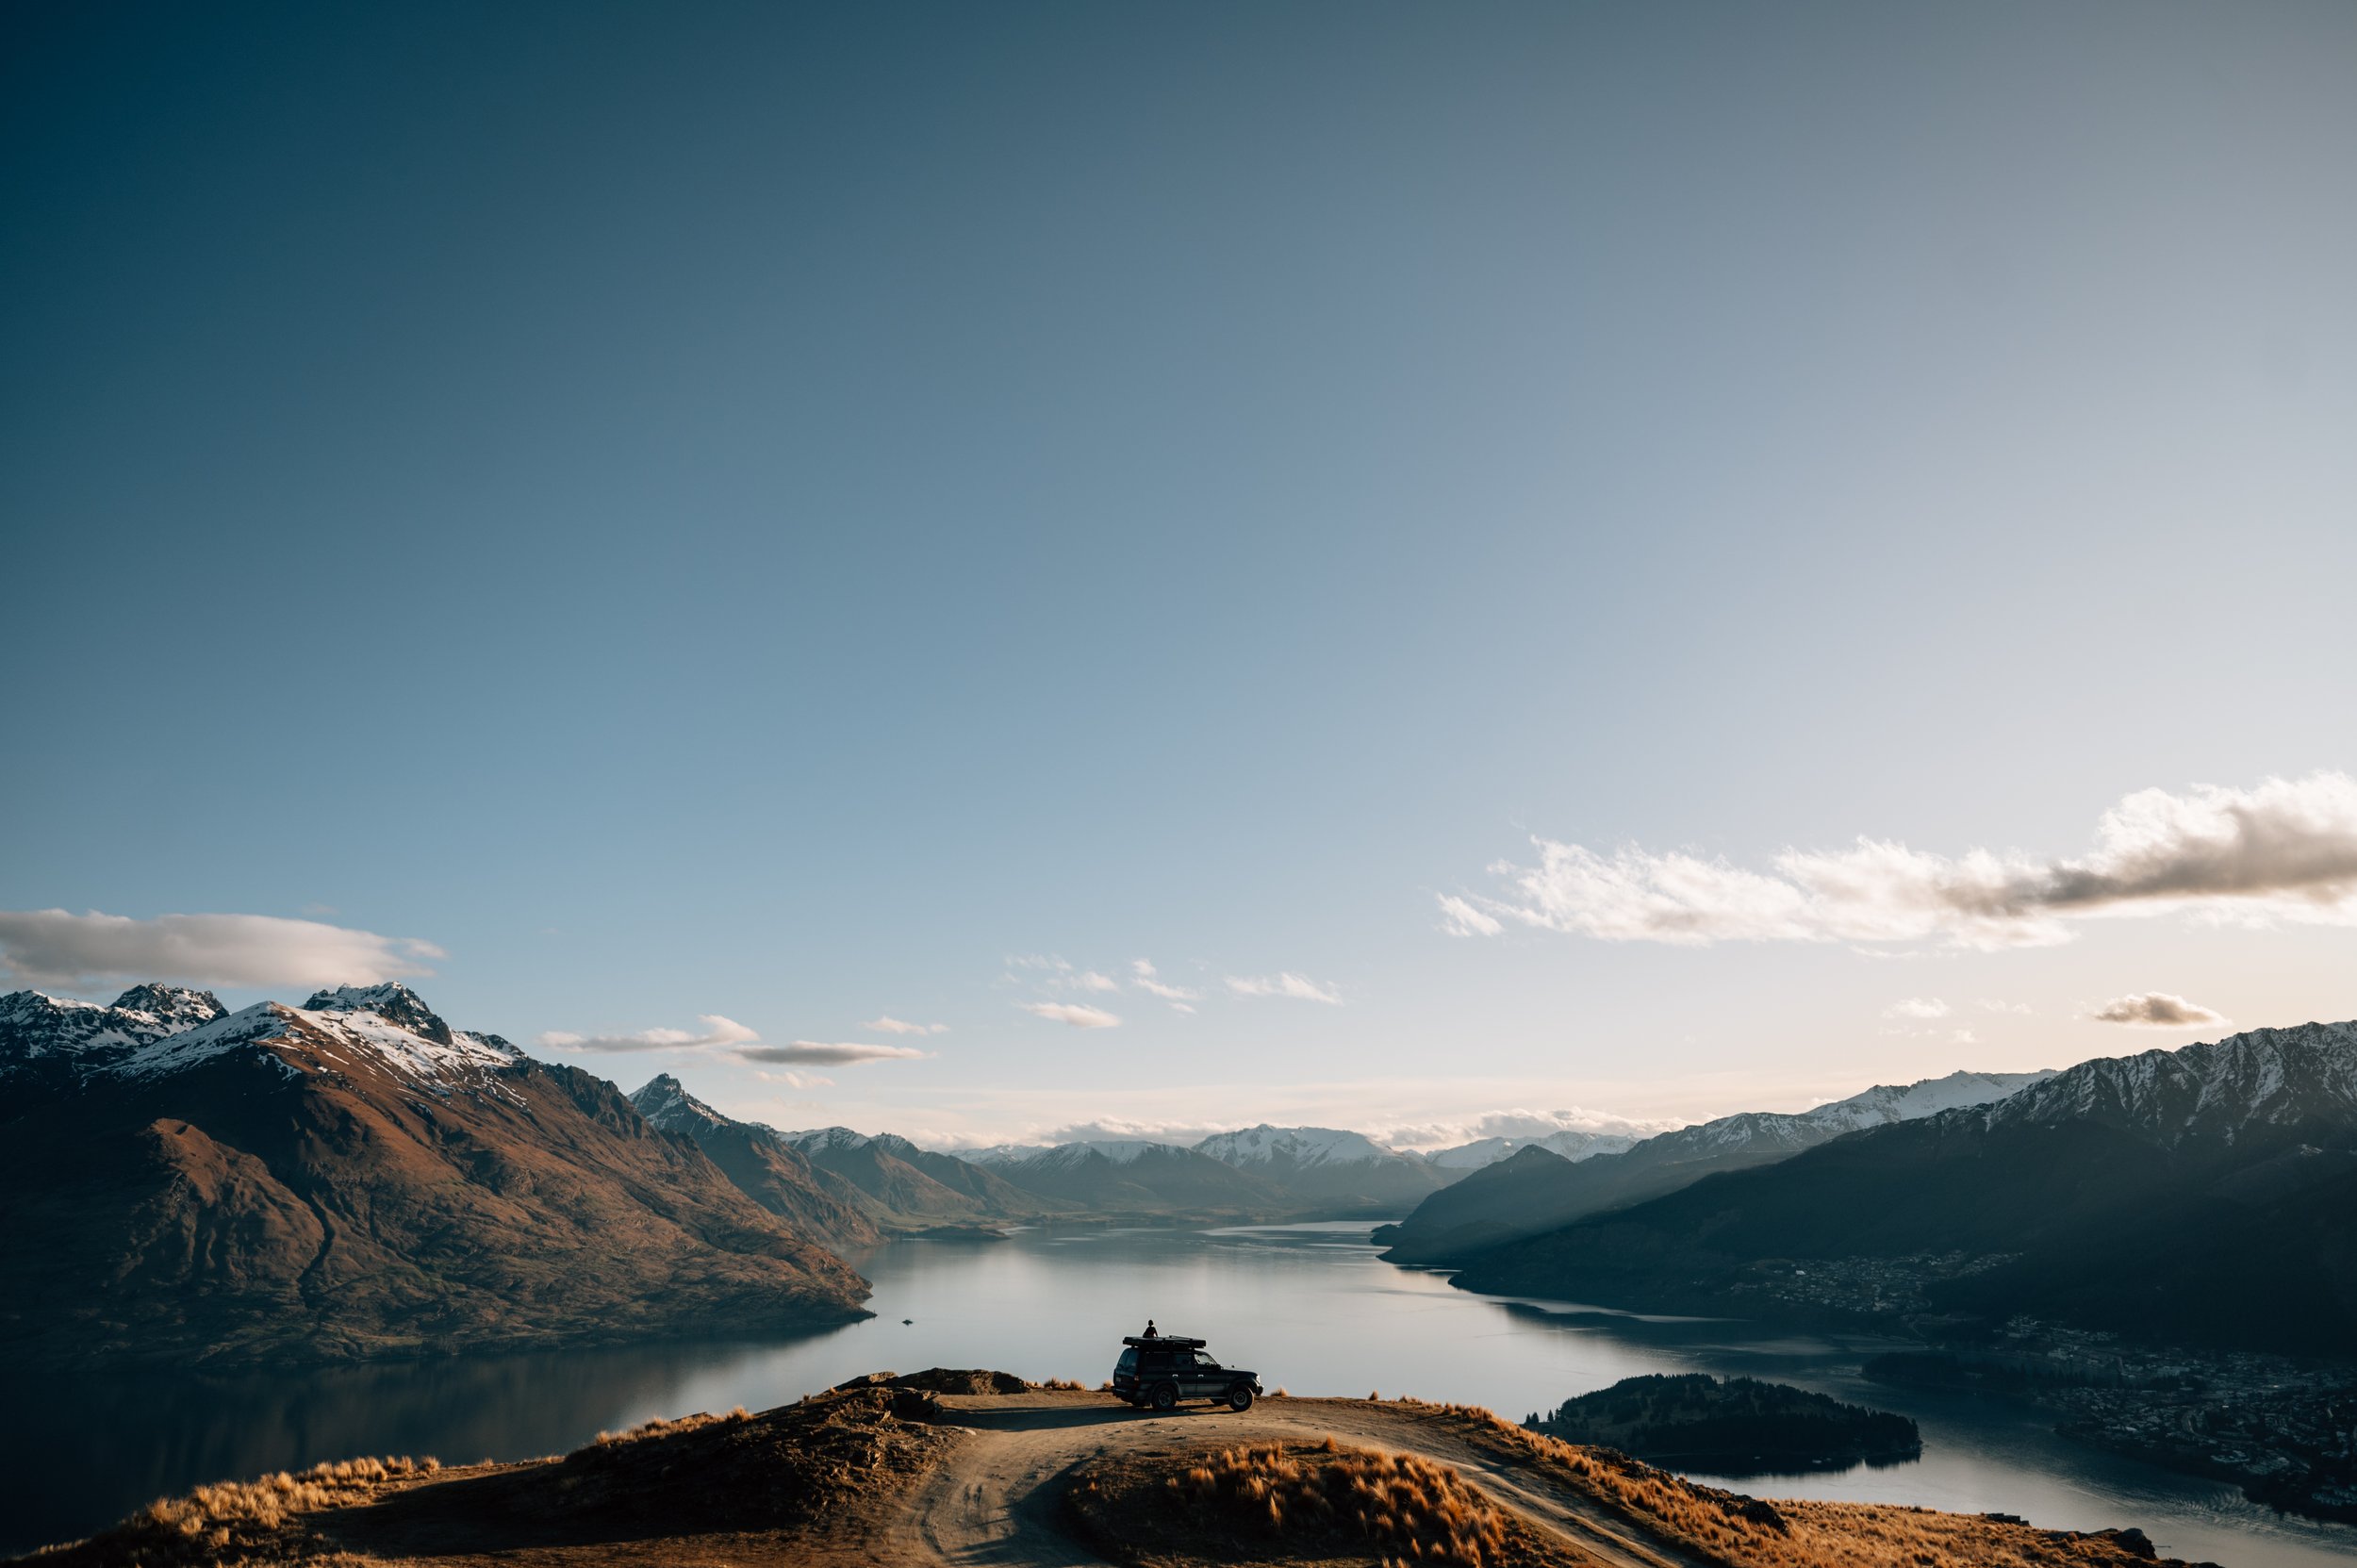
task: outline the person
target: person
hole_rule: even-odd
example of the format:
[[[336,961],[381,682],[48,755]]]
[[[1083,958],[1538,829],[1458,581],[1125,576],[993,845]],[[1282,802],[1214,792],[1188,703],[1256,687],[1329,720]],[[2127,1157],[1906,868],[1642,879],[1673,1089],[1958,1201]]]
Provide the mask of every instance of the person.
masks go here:
[[[1151,1339],[1160,1337],[1153,1319],[1149,1318],[1143,1334],[1143,1338]]]

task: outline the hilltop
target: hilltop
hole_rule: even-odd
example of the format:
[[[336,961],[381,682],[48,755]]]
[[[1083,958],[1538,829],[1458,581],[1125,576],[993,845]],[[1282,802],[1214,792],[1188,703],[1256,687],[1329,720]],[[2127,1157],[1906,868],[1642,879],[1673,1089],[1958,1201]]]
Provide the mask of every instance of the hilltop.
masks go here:
[[[100,1536],[16,1560],[29,1568],[164,1568],[219,1560],[348,1568],[428,1558],[449,1566],[728,1563],[802,1568],[901,1568],[976,1560],[1037,1563],[1108,1560],[1156,1568],[1404,1561],[1494,1568],[1509,1563],[1565,1568],[1753,1568],[1837,1563],[1852,1568],[2125,1568],[2159,1563],[2140,1531],[2053,1532],[2005,1520],[1876,1505],[1762,1501],[1693,1484],[1608,1450],[1579,1447],[1508,1425],[1485,1411],[1409,1401],[1271,1398],[1243,1415],[1216,1410],[1151,1416],[1073,1388],[1034,1388],[1000,1373],[937,1371],[904,1378],[880,1375],[756,1415],[740,1411],[651,1423],[546,1461],[453,1467],[406,1459],[349,1461],[164,1499]]]

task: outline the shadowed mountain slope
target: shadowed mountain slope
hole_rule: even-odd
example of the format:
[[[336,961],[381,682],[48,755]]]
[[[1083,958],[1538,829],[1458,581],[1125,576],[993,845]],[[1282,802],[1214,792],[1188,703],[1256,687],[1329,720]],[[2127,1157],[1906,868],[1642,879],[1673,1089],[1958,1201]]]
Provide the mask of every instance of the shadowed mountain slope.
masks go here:
[[[1406,1221],[1375,1233],[1391,1262],[1455,1264],[1517,1238],[1543,1233],[1591,1214],[1626,1207],[1682,1188],[1710,1175],[1769,1164],[1865,1127],[1909,1120],[2003,1098],[2051,1075],[2042,1073],[1982,1074],[1960,1072],[1905,1086],[1877,1086],[1843,1100],[1797,1114],[1745,1113],[1656,1135],[1622,1151],[1569,1160],[1542,1147],[1527,1146],[1431,1196]]]
[[[1923,1285],[1932,1306],[2000,1319],[2019,1312],[2168,1342],[2344,1354],[2357,1347],[2357,1024],[2312,1024],[2083,1065],[1995,1103],[1849,1134],[1771,1167],[1714,1177],[1676,1193],[1477,1254],[1459,1279],[1470,1289],[1569,1295],[1607,1304],[1710,1309],[1735,1300],[1772,1308],[1780,1274],[1830,1261],[1956,1259]]]

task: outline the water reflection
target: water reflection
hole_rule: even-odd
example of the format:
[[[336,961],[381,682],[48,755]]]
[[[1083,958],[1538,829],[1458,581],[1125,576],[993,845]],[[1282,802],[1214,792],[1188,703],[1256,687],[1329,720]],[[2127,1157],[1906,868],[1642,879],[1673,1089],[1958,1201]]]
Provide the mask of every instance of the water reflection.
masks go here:
[[[1452,1290],[1442,1275],[1383,1264],[1357,1224],[1191,1232],[1129,1229],[1023,1233],[1006,1243],[904,1242],[853,1260],[875,1283],[874,1319],[803,1338],[763,1344],[693,1344],[212,1378],[84,1378],[8,1388],[6,1408],[43,1411],[41,1421],[0,1423],[0,1466],[22,1487],[0,1519],[0,1553],[88,1531],[159,1494],[201,1482],[363,1453],[432,1453],[452,1461],[563,1452],[602,1429],[701,1409],[772,1406],[871,1369],[974,1364],[1096,1383],[1109,1373],[1119,1337],[1153,1317],[1296,1394],[1409,1394],[1484,1404],[1514,1418],[1638,1373],[1702,1370],[1772,1378],[1915,1417],[1926,1445],[1920,1461],[1764,1479],[1706,1478],[1763,1494],[1910,1502],[1967,1511],[2005,1510],[2057,1528],[2139,1524],[2170,1554],[2248,1568],[2306,1568],[2357,1559],[2357,1530],[2278,1518],[2224,1487],[2064,1444],[2035,1412],[1971,1394],[1871,1386],[1857,1370],[1884,1343],[1755,1330],[1739,1321],[1612,1313],[1565,1303],[1495,1300]]]

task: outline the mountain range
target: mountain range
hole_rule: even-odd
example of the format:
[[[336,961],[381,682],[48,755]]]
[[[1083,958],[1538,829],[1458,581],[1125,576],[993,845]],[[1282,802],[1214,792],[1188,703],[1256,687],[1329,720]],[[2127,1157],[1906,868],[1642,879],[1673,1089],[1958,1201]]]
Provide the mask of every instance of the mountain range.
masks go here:
[[[1996,1100],[2053,1076],[2047,1072],[1995,1074],[1959,1072],[1905,1085],[1877,1085],[1847,1098],[1797,1114],[1744,1113],[1658,1134],[1615,1150],[1591,1142],[1564,1154],[1544,1141],[1525,1146],[1426,1198],[1405,1221],[1375,1232],[1393,1263],[1455,1264],[1510,1241],[1549,1231],[1591,1213],[1626,1207],[1689,1185],[1710,1175],[1772,1164],[1860,1129],[1904,1121]]]
[[[1765,1167],[1718,1173],[1669,1194],[1474,1253],[1457,1281],[1469,1288],[1674,1310],[1823,1306],[1849,1312],[1912,1306],[1992,1323],[2019,1314],[2155,1341],[2206,1346],[2347,1354],[2357,1342],[2357,1023],[2310,1024],[2084,1064],[1991,1101],[1854,1131]]]
[[[336,1359],[620,1341],[667,1330],[758,1332],[861,1317],[866,1284],[805,1226],[748,1197],[695,1144],[654,1130],[613,1085],[577,1068],[536,1061],[497,1036],[455,1032],[404,985],[320,991],[299,1008],[268,1001],[231,1014],[207,993],[145,984],[103,1006],[18,991],[0,1004],[0,1254],[10,1265],[0,1292],[0,1356],[11,1364]]]

